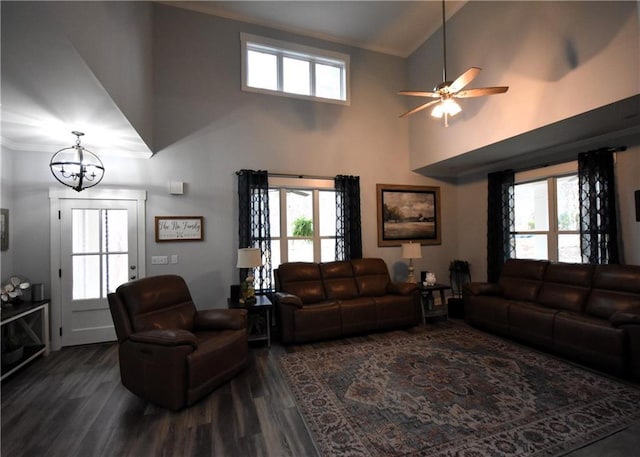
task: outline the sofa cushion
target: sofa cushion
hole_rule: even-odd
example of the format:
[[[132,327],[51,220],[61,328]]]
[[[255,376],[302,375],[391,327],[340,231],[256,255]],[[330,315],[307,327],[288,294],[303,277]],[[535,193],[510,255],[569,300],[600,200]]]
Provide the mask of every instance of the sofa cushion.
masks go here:
[[[640,266],[626,265],[596,265],[595,270],[592,288],[588,298],[585,312],[589,315],[607,319],[618,311],[627,312],[635,311],[640,313]]]
[[[479,296],[469,296],[465,298],[465,303],[464,307],[465,319],[470,324],[493,331],[500,334],[508,335],[508,316],[509,302],[499,297],[478,295]]]
[[[508,312],[509,327],[508,331],[510,336],[516,339],[549,349],[553,347],[553,329],[554,317],[560,311],[548,308],[539,305],[521,302],[515,302],[510,304]]]
[[[554,322],[554,342],[553,347],[555,351],[563,355],[607,371],[611,371],[622,374],[626,368],[626,339],[624,330],[614,327],[606,320],[599,318],[565,311],[561,311],[556,316]]]
[[[344,300],[358,297],[358,291],[350,261],[336,261],[334,262],[320,263],[320,270],[324,285],[326,295],[329,300]]]
[[[317,263],[305,262],[293,262],[281,264],[277,270],[278,283],[279,291],[289,293],[300,297],[303,303],[308,304],[318,303],[326,300],[325,291],[323,285],[319,266]]]
[[[503,297],[508,299],[515,300],[528,301],[532,302],[536,300],[548,263],[547,261],[543,261],[520,259],[509,259],[503,267],[500,278],[498,282],[502,290]]]
[[[355,333],[369,331],[378,327],[378,318],[376,305],[373,298],[369,297],[361,297],[349,300],[340,301],[340,308],[343,333]]]
[[[351,262],[353,269],[360,296],[373,296],[378,297],[387,294],[387,288],[390,282],[390,278],[386,264],[383,259],[375,258],[368,258],[366,259],[352,259]]]
[[[551,308],[566,310],[577,312],[582,312],[585,306],[587,297],[590,290],[590,286],[594,269],[592,265],[578,264],[550,263],[547,268],[545,273],[544,280],[537,298],[537,302]]]

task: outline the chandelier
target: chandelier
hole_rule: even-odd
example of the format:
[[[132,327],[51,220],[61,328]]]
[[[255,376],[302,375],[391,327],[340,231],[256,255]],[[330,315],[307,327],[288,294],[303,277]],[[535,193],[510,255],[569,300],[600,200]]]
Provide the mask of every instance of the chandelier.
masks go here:
[[[85,133],[77,131],[70,132],[77,137],[75,145],[57,151],[53,156],[50,163],[50,168],[53,175],[59,182],[66,186],[70,187],[79,192],[84,189],[92,187],[98,184],[102,179],[104,175],[104,167],[100,159],[95,154],[83,147],[80,143],[80,138]]]

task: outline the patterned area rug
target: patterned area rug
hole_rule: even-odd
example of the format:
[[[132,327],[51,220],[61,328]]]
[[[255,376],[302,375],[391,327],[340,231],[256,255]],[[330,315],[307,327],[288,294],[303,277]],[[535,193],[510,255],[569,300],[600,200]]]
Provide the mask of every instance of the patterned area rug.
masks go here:
[[[640,387],[613,380],[476,330],[459,327],[428,331],[414,335],[382,338],[378,341],[349,344],[324,348],[302,348],[281,358],[282,370],[322,456],[458,456],[462,457],[535,456],[559,455],[598,440],[640,420]]]

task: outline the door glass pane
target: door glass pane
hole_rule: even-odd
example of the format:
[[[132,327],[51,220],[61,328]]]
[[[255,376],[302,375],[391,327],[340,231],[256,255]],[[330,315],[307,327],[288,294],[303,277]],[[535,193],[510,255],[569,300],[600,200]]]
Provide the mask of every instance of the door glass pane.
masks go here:
[[[314,261],[313,254],[313,242],[310,240],[288,240],[288,261],[291,262],[299,261],[310,262]]]
[[[313,204],[312,191],[306,190],[287,190],[286,194],[287,212],[287,236],[305,237],[309,237],[313,236]]]
[[[96,209],[72,209],[72,254],[85,253],[95,253],[99,251],[100,243],[100,210]]]
[[[559,234],[558,239],[558,261],[572,263],[582,263],[582,259],[580,247],[580,234]]]
[[[319,191],[319,214],[320,236],[336,236],[336,210],[335,191]]]
[[[114,292],[118,286],[128,281],[128,254],[109,254],[102,256],[104,261],[103,268],[103,297],[106,297],[107,293]]]
[[[341,88],[341,69],[338,67],[316,63],[315,67],[316,87],[316,96],[333,99],[342,99]]]
[[[273,90],[277,90],[278,86],[277,81],[277,57],[272,54],[249,50],[247,56],[247,85],[251,87],[267,89]]]
[[[102,210],[103,218],[103,235],[104,237],[102,245],[105,252],[127,252],[128,248],[128,220],[127,222],[128,212],[124,209],[119,209],[117,210]]]
[[[556,182],[557,192],[558,230],[562,231],[569,230],[579,230],[579,198],[578,194],[579,190],[578,179],[577,175],[558,178]]]
[[[306,61],[287,57],[283,57],[283,90],[286,92],[305,95],[310,95],[310,76],[309,69],[310,63]]]
[[[279,189],[269,189],[268,193],[269,203],[269,210],[270,232],[271,237],[280,237],[280,193]]]
[[[548,200],[548,188],[546,180],[516,185],[515,188],[515,199],[514,203],[515,209],[515,230],[519,232],[526,231],[537,231],[549,229]]]
[[[100,255],[77,255],[73,257],[73,287],[72,298],[75,300],[100,298]]]
[[[546,234],[539,234],[535,235],[531,234],[519,234],[515,236],[516,246],[516,258],[523,259],[533,259],[548,260],[548,255],[547,247],[548,243]]]

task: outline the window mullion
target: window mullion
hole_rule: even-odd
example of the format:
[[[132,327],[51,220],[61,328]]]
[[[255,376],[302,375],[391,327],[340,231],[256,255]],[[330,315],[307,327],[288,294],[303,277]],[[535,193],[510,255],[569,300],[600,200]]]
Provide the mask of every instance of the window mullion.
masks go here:
[[[283,62],[283,54],[281,53],[277,53],[277,83],[278,91],[283,91],[284,86],[283,77],[284,79]]]
[[[289,240],[287,234],[287,230],[286,193],[286,189],[282,188],[280,190],[280,235],[281,241],[280,246],[281,262],[288,262],[288,244]]]
[[[313,207],[313,241],[314,261],[319,262],[321,261],[321,252],[319,232],[320,232],[319,213],[320,215],[319,206],[319,191],[315,188],[312,193],[313,199],[312,203]]]
[[[548,256],[549,260],[557,261],[559,256],[558,251],[558,232],[557,209],[557,187],[555,178],[548,178],[547,182],[548,186],[548,196],[549,226],[548,247]]]
[[[316,62],[310,59],[309,64],[309,69],[310,95],[314,97],[316,96],[316,87],[315,68]]]

